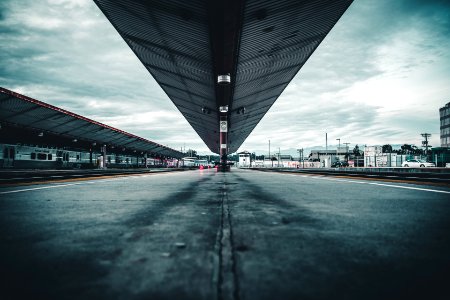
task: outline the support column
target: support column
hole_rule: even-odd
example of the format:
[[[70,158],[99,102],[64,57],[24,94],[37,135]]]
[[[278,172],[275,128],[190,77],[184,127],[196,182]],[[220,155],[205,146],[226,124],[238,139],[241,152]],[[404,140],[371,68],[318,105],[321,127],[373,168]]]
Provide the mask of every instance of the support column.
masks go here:
[[[106,145],[104,145],[102,151],[103,149],[103,168],[106,169],[107,158],[106,154],[107,156],[106,149]]]
[[[227,161],[228,147],[227,142],[228,126],[227,115],[226,114],[220,116],[220,135],[219,139],[220,153],[220,161],[219,170],[222,171],[227,171],[229,170],[229,166],[227,165]]]
[[[148,168],[148,164],[147,160],[148,156],[146,152],[144,156],[145,164],[145,168]]]

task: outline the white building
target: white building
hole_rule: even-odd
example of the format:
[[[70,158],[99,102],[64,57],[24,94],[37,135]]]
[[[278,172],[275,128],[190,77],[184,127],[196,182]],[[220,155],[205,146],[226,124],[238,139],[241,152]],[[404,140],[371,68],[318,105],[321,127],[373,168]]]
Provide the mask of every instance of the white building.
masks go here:
[[[364,167],[401,167],[404,161],[409,158],[421,158],[419,157],[414,157],[410,155],[403,155],[395,153],[382,153],[382,146],[366,146],[364,150]]]
[[[377,146],[365,146],[364,151],[364,167],[377,167],[377,156],[380,157],[382,153],[382,146],[381,146],[375,145]]]
[[[341,161],[346,161],[346,155],[350,154],[349,153],[349,147],[347,146],[343,146],[341,147],[337,147],[337,150],[311,150],[311,153],[309,159],[315,161],[313,160],[318,160],[321,162],[321,166],[327,168],[331,166],[334,162]]]
[[[242,168],[243,167],[251,167],[251,155],[248,151],[244,151],[240,153],[238,153],[239,157],[239,160],[238,167]]]

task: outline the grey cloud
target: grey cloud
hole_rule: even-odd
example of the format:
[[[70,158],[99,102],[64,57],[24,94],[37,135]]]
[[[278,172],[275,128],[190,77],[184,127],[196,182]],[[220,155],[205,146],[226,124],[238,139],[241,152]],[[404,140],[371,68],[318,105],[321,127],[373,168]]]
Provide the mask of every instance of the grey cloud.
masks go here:
[[[398,0],[394,1],[360,0],[354,2],[347,12],[318,48],[244,144],[250,150],[258,145],[264,149],[268,139],[272,138],[274,143],[283,143],[288,147],[296,147],[299,143],[311,145],[322,144],[324,132],[328,131],[331,138],[341,138],[362,144],[369,138],[381,141],[397,138],[405,142],[416,138],[417,131],[424,130],[435,132],[439,122],[429,115],[416,117],[417,122],[407,125],[407,116],[404,121],[401,113],[393,116],[383,116],[374,103],[350,105],[343,92],[360,82],[397,72],[399,76],[406,78],[425,65],[433,68],[438,64],[450,65],[450,42],[449,1]],[[180,146],[186,142],[187,146],[206,151],[206,147],[133,53],[92,1],[49,0],[45,1],[4,1],[0,1],[0,80],[2,86],[103,122],[113,122],[114,126],[163,144]],[[378,63],[380,47],[387,47],[402,58],[402,62],[395,66],[396,70],[384,70]],[[171,116],[169,120],[163,118],[143,123],[131,124],[120,116],[134,116],[138,112],[147,112],[158,111]],[[404,49],[391,49],[399,39],[419,52],[412,53]],[[418,34],[411,41],[411,31]],[[423,82],[424,89],[429,88],[427,82]]]

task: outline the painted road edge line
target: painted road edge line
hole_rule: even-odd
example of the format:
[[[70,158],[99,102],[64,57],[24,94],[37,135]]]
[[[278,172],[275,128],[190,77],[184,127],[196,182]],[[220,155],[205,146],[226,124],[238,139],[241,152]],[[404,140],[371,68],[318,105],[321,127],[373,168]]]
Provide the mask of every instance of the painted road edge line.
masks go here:
[[[431,192],[439,193],[450,194],[450,191],[439,190],[422,188],[407,186],[403,186],[391,184],[375,183],[376,182],[349,180],[339,179],[327,178],[324,176],[301,176],[303,177],[319,179],[342,182],[352,183],[365,184],[390,187],[395,188],[424,191]],[[298,175],[289,174],[291,175],[289,176],[294,176],[298,177]]]

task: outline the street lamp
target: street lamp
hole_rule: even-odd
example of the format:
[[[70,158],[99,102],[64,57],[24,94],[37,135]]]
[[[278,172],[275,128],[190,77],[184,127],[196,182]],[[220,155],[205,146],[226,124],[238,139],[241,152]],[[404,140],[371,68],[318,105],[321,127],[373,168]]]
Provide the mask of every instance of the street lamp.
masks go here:
[[[347,143],[343,143],[346,145],[346,155],[345,153],[346,157],[346,161],[348,162],[348,155],[349,157],[348,153],[349,147],[348,145],[351,143],[345,142]]]
[[[271,165],[272,169],[273,167],[273,160],[272,159],[270,149],[271,151],[270,146],[270,139],[269,142],[269,158],[271,162],[272,167]]]
[[[299,162],[303,162],[302,163],[304,169],[304,160],[303,151],[304,151],[302,147],[301,149],[297,149],[297,150],[299,153]]]

